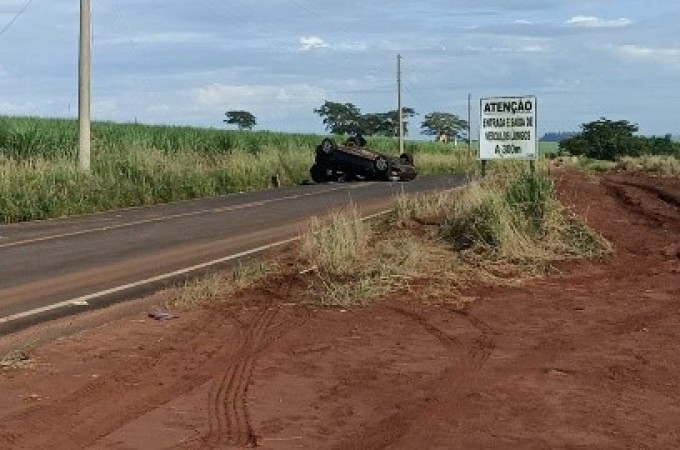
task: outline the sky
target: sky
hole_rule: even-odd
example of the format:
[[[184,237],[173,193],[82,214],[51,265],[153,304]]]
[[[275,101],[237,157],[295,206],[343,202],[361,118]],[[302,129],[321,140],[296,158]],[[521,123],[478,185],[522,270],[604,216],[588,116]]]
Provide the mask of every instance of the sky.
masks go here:
[[[468,118],[468,95],[472,96],[473,134],[477,128],[480,97],[537,95],[539,134],[551,131],[579,131],[580,125],[601,118],[631,121],[646,135],[680,134],[680,0],[342,0],[92,0],[92,107],[94,120],[103,120],[225,128],[224,113],[229,110],[248,110],[257,117],[259,130],[324,133],[323,123],[313,111],[327,101],[356,104],[365,113],[397,110],[396,55],[402,55],[404,105],[415,109],[418,115],[410,121],[410,137],[417,137],[424,115],[438,110]],[[77,117],[79,0],[0,0],[0,115],[26,115],[48,117]]]

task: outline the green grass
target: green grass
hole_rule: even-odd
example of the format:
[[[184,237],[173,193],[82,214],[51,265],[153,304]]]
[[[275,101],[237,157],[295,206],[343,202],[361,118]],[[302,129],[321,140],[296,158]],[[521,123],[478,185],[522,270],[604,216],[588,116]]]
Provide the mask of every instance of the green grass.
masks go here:
[[[132,206],[138,206],[268,188],[273,175],[278,174],[284,185],[298,184],[309,177],[308,171],[313,161],[315,147],[323,137],[317,135],[242,131],[98,122],[92,124],[92,172],[84,173],[76,167],[78,139],[77,124],[74,120],[0,116],[0,223],[50,218]],[[406,151],[412,152],[422,175],[467,171],[474,167],[474,162],[464,146],[443,145],[424,141],[407,141]],[[387,138],[368,138],[370,148],[386,153],[398,154],[397,140]]]
[[[306,171],[313,158],[310,150],[279,150],[254,154],[242,151],[208,156],[189,151],[168,155],[157,149],[132,148],[118,154],[112,152],[95,155],[92,174],[78,170],[73,161],[62,157],[51,160],[40,158],[22,160],[6,159],[0,162],[0,220],[7,222],[40,219],[125,207],[176,201],[268,187],[271,175],[278,172],[289,184],[300,183],[306,176]]]
[[[169,155],[180,153],[193,153],[203,155],[217,155],[237,151],[252,153],[262,152],[272,147],[282,150],[312,149],[318,142],[318,136],[312,135],[265,132],[229,131],[189,127],[156,126],[131,123],[121,124],[106,122],[93,122],[92,127],[93,143],[92,154],[112,153],[116,154],[125,153],[131,148],[154,149]],[[38,157],[48,159],[60,158],[75,159],[77,154],[78,136],[77,122],[73,120],[59,119],[45,119],[29,117],[0,117],[0,154],[17,159],[25,159]]]
[[[559,151],[559,142],[543,142],[539,141],[539,154],[545,156],[556,155]]]
[[[616,163],[612,161],[602,160],[585,157],[578,157],[578,167],[582,169],[587,171],[600,172],[605,172],[613,169],[616,167]]]

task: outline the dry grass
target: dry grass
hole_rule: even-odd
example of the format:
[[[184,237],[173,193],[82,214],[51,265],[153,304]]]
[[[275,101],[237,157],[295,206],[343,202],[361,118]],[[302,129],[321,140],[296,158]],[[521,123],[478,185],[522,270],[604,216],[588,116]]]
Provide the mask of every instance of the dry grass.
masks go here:
[[[211,302],[222,302],[273,272],[299,278],[308,287],[299,296],[299,302],[327,306],[353,307],[365,305],[376,299],[403,292],[423,302],[452,303],[460,306],[471,300],[460,294],[473,283],[513,285],[524,279],[545,273],[556,260],[596,256],[611,252],[611,247],[603,238],[589,230],[578,218],[572,216],[557,202],[551,180],[542,174],[529,174],[520,167],[512,165],[483,180],[475,180],[464,188],[432,194],[398,198],[393,215],[366,222],[355,206],[324,219],[312,218],[302,236],[292,261],[267,263],[257,262],[239,266],[233,271],[210,276],[173,292],[170,307],[187,308]]]
[[[556,200],[552,180],[542,175],[522,174],[510,177],[494,177],[472,185],[469,189],[462,190],[459,197],[446,209],[448,213],[446,221],[439,231],[463,255],[490,262],[506,264],[515,263],[530,266],[542,267],[552,261],[575,257],[591,257],[611,250],[605,240],[590,231],[576,218],[570,215]]]
[[[335,214],[323,222],[316,218],[311,221],[301,240],[298,263],[300,267],[313,267],[308,301],[327,306],[343,306],[364,305],[373,299],[384,295],[413,277],[422,274],[433,254],[424,242],[413,235],[388,231],[379,223],[369,224],[361,219],[359,211],[352,207],[345,212]]]
[[[631,157],[625,156],[615,161],[609,161],[597,160],[589,158],[572,156],[566,157],[558,157],[553,161],[553,165],[557,167],[573,167],[591,171],[602,172],[612,170],[623,170],[633,172],[641,172],[650,173],[662,176],[672,177],[676,177],[680,176],[680,159],[674,156],[652,155],[647,155],[639,157]]]
[[[555,199],[552,183],[546,176],[507,171],[482,181],[474,182],[462,189],[421,196],[399,198],[393,215],[388,221],[370,226],[361,221],[356,210],[334,216],[327,222],[314,220],[304,238],[300,253],[300,263],[316,267],[310,291],[315,302],[324,305],[352,306],[365,304],[373,299],[401,289],[409,291],[416,297],[428,302],[446,299],[459,303],[467,301],[456,292],[476,281],[497,284],[514,284],[520,279],[544,273],[555,260],[602,255],[611,251],[610,245],[600,236],[590,231],[580,220],[570,215]]]
[[[307,265],[312,266],[324,273],[332,273],[340,276],[354,274],[360,267],[365,259],[369,241],[372,237],[372,231],[370,225],[362,220],[359,211],[353,205],[345,212],[335,213],[326,222],[314,217],[308,225],[307,230],[302,237],[300,247],[300,256]]]
[[[10,350],[0,358],[0,370],[16,370],[29,368],[33,366],[34,362],[30,356],[29,351],[36,343],[32,343]]]
[[[582,157],[572,156],[561,156],[556,158],[552,161],[552,165],[556,167],[561,167],[574,168],[594,172],[604,172],[616,168],[616,163],[612,161],[600,160],[590,158],[581,156]]]
[[[616,164],[616,168],[628,171],[639,172],[649,172],[663,176],[676,177],[680,176],[680,159],[672,156],[643,156],[638,158],[626,157],[621,158]]]
[[[237,292],[253,285],[271,273],[275,272],[277,268],[275,263],[258,260],[240,263],[232,270],[215,273],[187,283],[181,287],[170,290],[167,306],[177,309],[184,310],[210,303],[223,302],[227,301]]]

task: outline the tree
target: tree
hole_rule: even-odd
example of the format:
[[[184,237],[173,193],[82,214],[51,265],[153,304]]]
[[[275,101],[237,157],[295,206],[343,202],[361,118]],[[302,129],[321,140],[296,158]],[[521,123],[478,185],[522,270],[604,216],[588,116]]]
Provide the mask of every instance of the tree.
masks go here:
[[[581,155],[596,159],[613,160],[620,156],[638,156],[645,151],[646,144],[644,138],[639,138],[633,135],[638,131],[638,126],[625,120],[612,121],[603,117],[598,120],[581,125],[582,131],[577,135],[560,142],[560,150],[575,155]]]
[[[468,122],[454,114],[443,112],[433,112],[426,115],[421,125],[421,134],[430,135],[437,135],[441,132],[443,132],[450,136],[455,136],[468,128]]]
[[[323,122],[327,130],[334,134],[349,134],[358,131],[367,136],[382,136],[393,137],[398,136],[399,125],[398,110],[394,110],[383,113],[372,113],[362,114],[359,108],[351,103],[342,103],[326,101],[320,108],[314,110],[314,112],[323,118]],[[404,124],[404,131],[407,135],[407,119],[416,115],[415,111],[411,108],[403,107]]]
[[[398,110],[394,110],[384,113],[377,113],[365,114],[360,117],[359,125],[362,132],[367,135],[393,137],[397,137],[399,133],[399,115]],[[416,114],[413,108],[403,107],[402,111],[404,122],[404,135],[408,134],[408,125],[407,120]]]
[[[316,114],[323,118],[323,122],[327,130],[334,134],[348,134],[355,131],[360,127],[361,115],[360,109],[351,103],[341,103],[326,101],[320,108],[313,110]]]
[[[256,126],[256,117],[251,113],[247,111],[239,110],[235,110],[231,111],[227,111],[225,114],[227,118],[223,120],[225,123],[235,125],[237,126],[239,130],[252,130],[253,127]]]

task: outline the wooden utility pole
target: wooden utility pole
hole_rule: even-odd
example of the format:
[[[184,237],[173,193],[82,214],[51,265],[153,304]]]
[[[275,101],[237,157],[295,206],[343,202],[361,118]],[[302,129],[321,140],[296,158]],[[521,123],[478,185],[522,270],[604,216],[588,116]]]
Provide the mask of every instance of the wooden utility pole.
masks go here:
[[[404,120],[403,116],[402,95],[402,78],[401,63],[402,57],[399,53],[397,56],[397,79],[398,101],[398,109],[399,131],[399,154],[404,154]]]
[[[468,130],[467,128],[468,136],[468,149],[471,157],[473,155],[472,146],[471,124],[471,94],[468,94]]]
[[[91,35],[90,0],[80,0],[80,29],[79,52],[79,162],[80,166],[83,170],[90,171],[91,132],[90,127],[90,85],[91,71],[90,67],[91,61]]]

